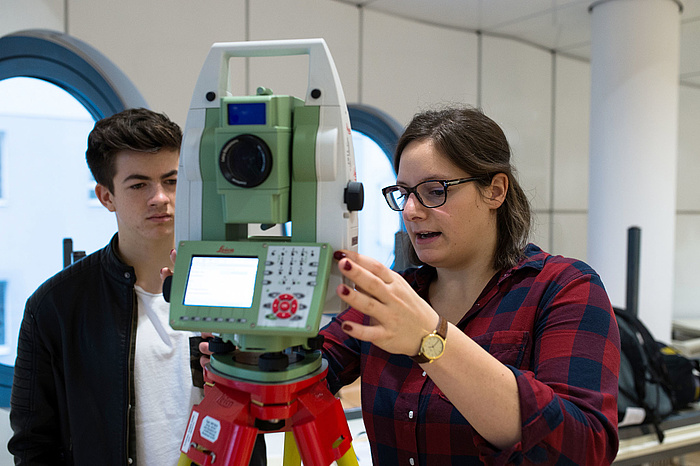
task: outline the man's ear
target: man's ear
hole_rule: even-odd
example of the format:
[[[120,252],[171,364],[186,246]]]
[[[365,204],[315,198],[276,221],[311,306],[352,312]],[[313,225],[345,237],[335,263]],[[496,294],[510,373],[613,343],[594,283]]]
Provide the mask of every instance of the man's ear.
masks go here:
[[[101,204],[111,212],[115,212],[115,209],[113,201],[113,196],[109,189],[105,186],[101,184],[97,184],[95,187],[95,191],[97,199],[99,200]]]
[[[509,181],[507,175],[504,173],[497,173],[492,177],[490,186],[486,190],[486,201],[491,209],[498,209],[503,203],[505,201],[507,192],[509,187]]]

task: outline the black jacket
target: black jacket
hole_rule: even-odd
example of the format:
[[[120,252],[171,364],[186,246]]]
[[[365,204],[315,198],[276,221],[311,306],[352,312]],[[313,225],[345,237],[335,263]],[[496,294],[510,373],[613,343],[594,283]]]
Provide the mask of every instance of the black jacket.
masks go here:
[[[123,263],[116,254],[117,240],[116,234],[107,246],[63,270],[42,284],[28,300],[20,330],[11,399],[10,421],[14,434],[7,445],[17,465],[99,465],[103,466],[135,464],[134,413],[130,408],[134,391],[133,368],[138,314],[134,286],[136,279],[133,268]],[[197,340],[190,345],[194,384],[202,381]],[[264,439],[260,434],[250,464],[266,465]]]
[[[133,268],[122,263],[115,252],[117,240],[116,234],[109,245],[63,270],[42,284],[28,300],[20,330],[12,391],[10,419],[14,434],[7,447],[19,465],[65,464],[70,465],[126,465],[134,450],[133,433],[133,413],[129,406],[133,395],[133,372],[135,336],[137,317],[134,285],[136,278]]]

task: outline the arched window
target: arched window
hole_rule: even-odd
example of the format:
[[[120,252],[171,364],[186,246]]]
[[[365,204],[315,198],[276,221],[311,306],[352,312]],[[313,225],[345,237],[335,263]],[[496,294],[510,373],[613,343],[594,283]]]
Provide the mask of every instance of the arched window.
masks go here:
[[[44,30],[26,30],[0,37],[0,80],[20,76],[40,79],[62,88],[83,105],[95,120],[111,115],[127,108],[138,107],[147,107],[146,102],[131,81],[113,63],[97,50],[82,41],[59,32]]]
[[[61,33],[47,30],[27,30],[0,37],[0,114],[0,225],[0,311],[0,363],[5,366],[0,371],[0,406],[9,406],[10,368],[14,363],[18,331],[27,297],[45,280],[63,267],[63,237],[73,237],[77,247],[91,252],[105,244],[116,229],[113,217],[96,206],[90,194],[94,185],[84,160],[86,137],[96,120],[132,107],[147,107],[146,102],[126,76],[102,54],[85,43]]]
[[[401,223],[400,214],[389,209],[381,193],[381,188],[394,183],[396,178],[392,163],[393,153],[402,129],[396,121],[384,112],[366,105],[350,104],[348,108],[353,134],[353,143],[357,177],[364,185],[365,201],[363,210],[359,212],[359,252],[375,258],[389,267],[395,266],[395,235],[399,231]]]

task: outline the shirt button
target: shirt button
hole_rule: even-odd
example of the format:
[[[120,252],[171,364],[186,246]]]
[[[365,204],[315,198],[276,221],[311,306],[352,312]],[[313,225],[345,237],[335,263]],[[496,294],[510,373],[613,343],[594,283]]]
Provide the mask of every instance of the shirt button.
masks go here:
[[[128,462],[129,464],[133,464],[133,460],[132,458],[128,458]]]
[[[131,275],[129,272],[125,272],[124,275],[125,278],[129,279]]]
[[[413,419],[414,413],[413,411],[409,411],[408,415],[409,419]]]
[[[410,465],[413,466],[415,463],[413,458],[410,458],[409,461]]]
[[[423,378],[424,377],[426,376],[426,372],[424,370],[422,373]]]

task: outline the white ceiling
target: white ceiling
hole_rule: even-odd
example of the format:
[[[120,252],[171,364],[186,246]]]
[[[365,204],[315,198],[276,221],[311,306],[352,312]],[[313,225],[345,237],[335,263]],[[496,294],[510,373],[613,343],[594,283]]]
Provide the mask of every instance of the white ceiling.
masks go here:
[[[362,6],[367,9],[379,11],[428,23],[515,38],[552,50],[572,56],[590,60],[590,14],[588,9],[594,0],[337,0],[342,2]],[[683,7],[681,18],[680,80],[684,85],[700,86],[700,0],[679,0]]]

